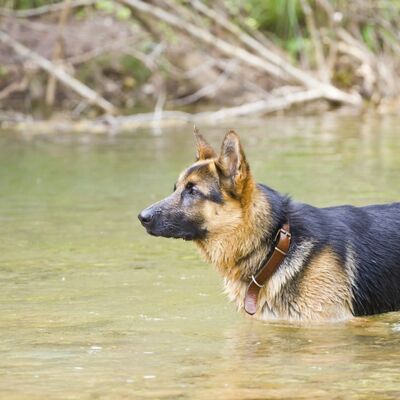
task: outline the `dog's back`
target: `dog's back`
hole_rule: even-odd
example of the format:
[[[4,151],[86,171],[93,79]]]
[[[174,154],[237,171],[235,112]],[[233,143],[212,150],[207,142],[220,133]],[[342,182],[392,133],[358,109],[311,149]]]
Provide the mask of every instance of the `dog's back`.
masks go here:
[[[353,252],[354,264],[354,275],[352,279],[353,301],[354,315],[364,315],[400,310],[400,202],[391,204],[375,205],[357,208],[350,206],[333,207],[322,209],[322,213],[326,215],[328,235],[333,247],[341,258],[346,254]]]

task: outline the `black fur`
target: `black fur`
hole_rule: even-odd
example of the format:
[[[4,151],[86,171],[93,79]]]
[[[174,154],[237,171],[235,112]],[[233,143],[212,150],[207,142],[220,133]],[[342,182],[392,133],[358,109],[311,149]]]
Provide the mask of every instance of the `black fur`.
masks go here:
[[[264,185],[260,185],[271,204],[273,224],[276,232],[284,222],[289,221],[292,235],[292,245],[288,257],[295,247],[305,239],[314,243],[313,255],[327,246],[332,248],[344,269],[350,256],[354,261],[354,280],[352,290],[353,306],[354,314],[358,316],[400,310],[400,203],[356,207],[348,205],[324,208],[318,208],[305,204],[295,202]],[[345,274],[351,273],[347,268]]]
[[[221,205],[224,203],[223,197],[221,191],[217,188],[219,187],[212,187],[209,193],[206,197],[206,199]]]

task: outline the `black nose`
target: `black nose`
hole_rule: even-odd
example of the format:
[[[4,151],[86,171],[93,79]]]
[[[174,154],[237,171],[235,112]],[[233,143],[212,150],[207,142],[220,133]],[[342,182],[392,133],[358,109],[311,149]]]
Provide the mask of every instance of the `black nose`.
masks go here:
[[[153,218],[154,214],[152,210],[146,209],[145,209],[138,215],[138,219],[139,219],[143,226],[145,226],[151,223],[151,221]]]

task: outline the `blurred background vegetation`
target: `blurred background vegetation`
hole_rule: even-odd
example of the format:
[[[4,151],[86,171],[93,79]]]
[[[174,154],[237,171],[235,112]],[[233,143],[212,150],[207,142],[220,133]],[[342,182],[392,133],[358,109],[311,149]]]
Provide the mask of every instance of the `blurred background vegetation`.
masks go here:
[[[70,118],[92,118],[104,114],[129,115],[147,111],[179,110],[194,113],[209,110],[242,115],[300,109],[313,112],[341,106],[349,106],[359,109],[372,108],[381,112],[397,112],[399,103],[400,0],[218,0],[214,1],[186,0],[65,0],[61,1],[31,0],[0,0],[0,112],[3,120],[24,117],[55,117],[61,114]],[[67,77],[60,78],[59,71]]]

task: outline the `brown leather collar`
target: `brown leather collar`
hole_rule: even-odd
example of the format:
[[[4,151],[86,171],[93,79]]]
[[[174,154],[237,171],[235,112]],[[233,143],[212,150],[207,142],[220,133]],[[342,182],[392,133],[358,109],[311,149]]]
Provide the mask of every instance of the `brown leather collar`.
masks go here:
[[[247,289],[244,302],[244,308],[247,313],[251,315],[255,314],[257,310],[257,303],[259,292],[260,290],[276,271],[285,258],[289,249],[291,241],[290,227],[288,223],[285,223],[277,233],[274,242],[274,250],[266,262],[251,278],[252,279]]]

